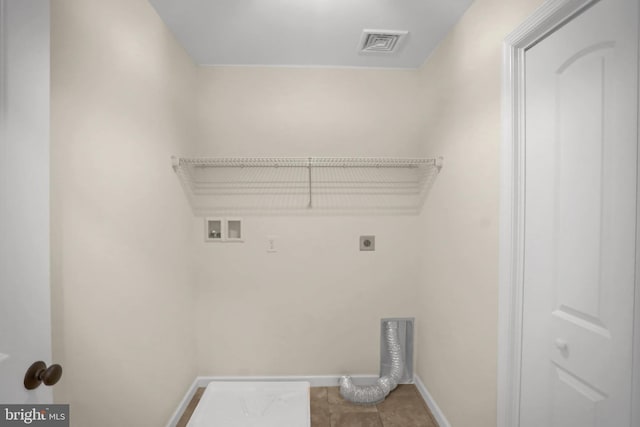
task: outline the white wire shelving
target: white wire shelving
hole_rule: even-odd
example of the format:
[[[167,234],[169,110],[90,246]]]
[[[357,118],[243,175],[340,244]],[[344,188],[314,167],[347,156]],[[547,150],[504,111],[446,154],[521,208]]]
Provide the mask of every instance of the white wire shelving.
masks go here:
[[[322,158],[318,157],[306,158],[281,157],[277,158],[186,158],[172,157],[173,167],[181,182],[195,215],[252,215],[327,214],[418,214],[430,188],[442,166],[442,158]]]

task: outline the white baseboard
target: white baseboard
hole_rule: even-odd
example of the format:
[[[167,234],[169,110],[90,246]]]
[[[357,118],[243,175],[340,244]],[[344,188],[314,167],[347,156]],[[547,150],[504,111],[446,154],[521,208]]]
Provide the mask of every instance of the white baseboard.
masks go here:
[[[429,408],[435,419],[440,427],[451,427],[451,425],[448,421],[439,407],[431,395],[428,391],[426,387],[419,377],[415,374],[414,381],[416,387]]]
[[[192,399],[198,387],[198,378],[196,378],[187,390],[185,395],[172,415],[168,423],[167,422],[167,427],[175,427],[182,415],[185,410]]]
[[[167,427],[175,427],[177,423],[193,397],[197,389],[201,387],[206,387],[211,381],[229,381],[240,382],[244,381],[248,382],[253,381],[306,381],[310,383],[311,387],[329,387],[338,386],[338,382],[341,375],[316,375],[314,376],[201,376],[197,377],[191,385],[167,424]],[[351,375],[356,384],[365,385],[374,385],[379,376],[376,374],[369,375]]]
[[[207,384],[213,381],[253,382],[262,381],[270,381],[274,382],[289,381],[306,381],[310,383],[311,387],[331,387],[340,385],[338,382],[341,375],[317,375],[315,376],[202,376],[197,378],[198,387],[206,387]],[[368,385],[374,385],[379,375],[371,375],[351,375],[357,384]]]

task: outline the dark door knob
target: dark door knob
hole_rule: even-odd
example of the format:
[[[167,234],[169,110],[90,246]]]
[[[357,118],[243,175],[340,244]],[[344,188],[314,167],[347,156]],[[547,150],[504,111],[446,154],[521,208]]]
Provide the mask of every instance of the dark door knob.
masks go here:
[[[37,388],[43,381],[45,385],[50,386],[56,384],[60,379],[62,375],[62,367],[56,363],[47,368],[46,364],[42,361],[37,361],[30,366],[25,375],[24,382],[25,389],[31,390]]]

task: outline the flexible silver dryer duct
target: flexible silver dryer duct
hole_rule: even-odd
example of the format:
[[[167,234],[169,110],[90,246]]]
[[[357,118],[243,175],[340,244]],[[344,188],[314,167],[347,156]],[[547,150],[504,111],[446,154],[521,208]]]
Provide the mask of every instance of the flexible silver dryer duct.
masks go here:
[[[356,404],[369,405],[373,405],[382,402],[390,392],[396,388],[401,377],[404,371],[404,361],[402,357],[401,348],[398,335],[398,321],[386,321],[385,337],[390,355],[391,367],[389,375],[380,376],[375,385],[363,386],[354,385],[351,376],[342,376],[339,381],[340,387],[340,393],[344,399]]]

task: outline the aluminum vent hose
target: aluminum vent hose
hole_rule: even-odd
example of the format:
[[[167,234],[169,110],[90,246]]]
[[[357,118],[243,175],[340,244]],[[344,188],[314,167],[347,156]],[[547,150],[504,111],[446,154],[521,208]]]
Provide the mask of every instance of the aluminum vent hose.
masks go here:
[[[380,376],[375,385],[363,386],[354,385],[351,376],[344,376],[340,378],[340,393],[344,399],[356,404],[369,405],[374,405],[383,401],[390,392],[396,388],[404,370],[404,361],[402,357],[398,334],[398,322],[394,321],[386,321],[385,337],[390,356],[391,363],[391,367],[389,375]]]

